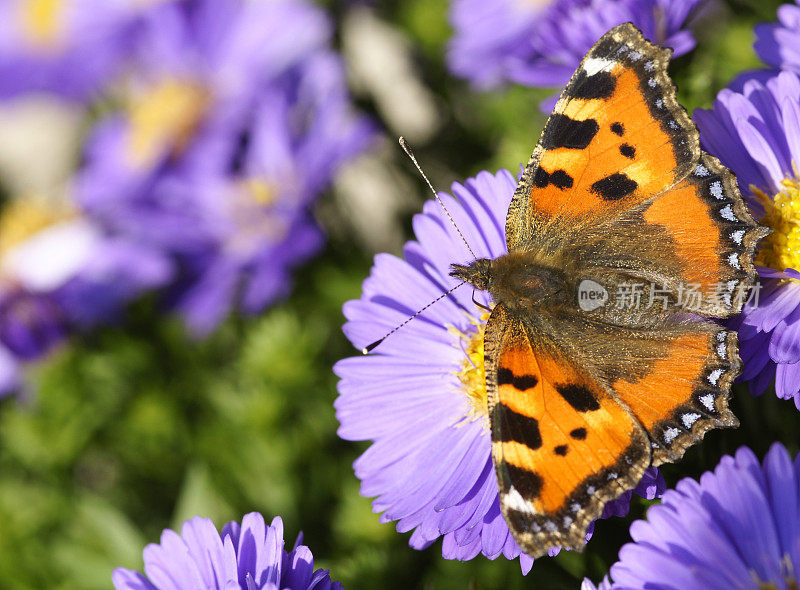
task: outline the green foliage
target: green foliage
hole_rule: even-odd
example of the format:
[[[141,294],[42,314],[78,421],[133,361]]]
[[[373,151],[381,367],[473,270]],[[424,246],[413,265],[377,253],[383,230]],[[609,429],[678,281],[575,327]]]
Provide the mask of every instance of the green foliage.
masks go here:
[[[341,334],[341,303],[357,296],[369,269],[369,258],[348,243],[332,241],[323,256],[298,273],[293,297],[256,318],[233,318],[204,342],[191,341],[177,321],[160,315],[152,301],[139,302],[121,324],[76,340],[30,372],[31,393],[19,402],[5,401],[0,408],[0,570],[2,588],[107,589],[114,566],[140,568],[142,547],[196,513],[213,519],[218,526],[254,510],[284,517],[288,540],[301,529],[318,562],[349,588],[578,588],[580,577],[602,578],[625,541],[631,517],[600,522],[588,551],[539,560],[528,578],[521,576],[518,563],[479,557],[467,563],[442,560],[439,542],[424,552],[411,550],[392,524],[380,524],[367,499],[361,497],[351,463],[367,446],[339,440],[333,408],[337,381],[330,368],[339,359],[356,353]],[[484,168],[515,170],[529,155],[544,120],[536,105],[550,93],[515,87],[488,95],[477,95],[445,73],[442,52],[450,32],[446,20],[446,1],[394,3],[383,15],[419,44],[423,71],[452,117],[438,138],[421,150],[436,167],[457,171],[461,179]],[[751,50],[752,25],[757,19],[772,18],[777,3],[736,2],[719,30],[710,31],[695,52],[672,67],[686,107],[709,107],[717,91],[741,69],[758,65]],[[757,400],[738,390],[732,407],[743,422],[737,431],[713,432],[679,464],[662,469],[670,486],[685,475],[696,476],[745,443],[762,455],[773,440],[783,441],[795,452],[800,415],[791,404],[768,393]],[[641,516],[647,503],[636,499],[631,516]]]

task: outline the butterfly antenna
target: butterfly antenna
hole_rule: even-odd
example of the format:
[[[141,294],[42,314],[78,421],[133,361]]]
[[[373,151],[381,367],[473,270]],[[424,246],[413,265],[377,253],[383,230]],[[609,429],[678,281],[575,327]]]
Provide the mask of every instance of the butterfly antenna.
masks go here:
[[[407,143],[404,137],[400,136],[399,141],[400,145],[411,160],[427,184],[434,197],[441,206],[444,211],[474,259],[478,258],[477,256],[456,224],[453,218],[435,190],[432,184],[421,168],[418,162]]]
[[[370,344],[362,349],[362,353],[366,355],[373,350],[386,339],[418,316],[433,305],[466,283],[466,281],[463,281],[429,303],[386,334],[386,335]]]

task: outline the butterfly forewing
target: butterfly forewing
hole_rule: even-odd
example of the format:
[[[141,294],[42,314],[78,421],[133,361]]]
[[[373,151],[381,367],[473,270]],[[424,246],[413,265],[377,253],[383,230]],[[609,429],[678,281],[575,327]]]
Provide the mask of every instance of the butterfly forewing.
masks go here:
[[[581,216],[602,217],[630,207],[651,197],[674,185],[689,173],[699,148],[697,131],[685,111],[676,101],[675,89],[666,72],[670,51],[650,44],[632,24],[623,24],[616,27],[603,36],[587,54],[560,97],[526,168],[509,210],[506,223],[509,252],[535,244],[535,230],[550,218],[565,215],[573,218]]]
[[[621,494],[637,483],[650,462],[649,447],[645,433],[630,411],[595,381],[553,351],[542,350],[533,344],[523,323],[513,318],[501,304],[494,308],[485,332],[487,386],[492,437],[492,453],[498,478],[501,508],[518,543],[530,555],[539,556],[555,545],[582,550],[588,524],[600,515],[604,502]]]

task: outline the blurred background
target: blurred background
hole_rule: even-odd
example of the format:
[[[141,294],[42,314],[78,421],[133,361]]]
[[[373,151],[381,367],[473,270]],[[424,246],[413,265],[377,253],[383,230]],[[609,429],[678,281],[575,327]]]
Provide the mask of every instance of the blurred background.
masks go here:
[[[536,26],[545,2],[489,2],[430,0],[339,2],[228,0],[0,0],[0,392],[0,588],[108,588],[113,567],[141,568],[143,546],[197,513],[220,526],[253,510],[284,517],[288,540],[302,530],[316,562],[349,588],[465,588],[578,587],[582,576],[601,579],[648,503],[635,496],[629,517],[599,521],[590,552],[539,560],[524,578],[517,561],[476,559],[463,563],[442,559],[440,544],[415,552],[391,524],[380,524],[350,467],[367,445],[350,443],[336,437],[334,362],[356,353],[340,331],[342,302],[357,297],[377,251],[399,254],[428,190],[396,143],[403,134],[438,190],[484,170],[517,169],[528,159],[562,79],[480,62],[491,51],[515,53],[506,22]],[[775,19],[777,0],[690,3],[692,12],[670,32],[657,18],[650,24],[677,48],[670,70],[686,110],[710,106],[717,92],[741,71],[761,66],[752,48],[754,24]],[[669,487],[684,475],[697,475],[746,442],[761,456],[775,439],[797,449],[798,412],[789,403],[769,394],[755,400],[743,386],[734,393],[733,410],[747,419],[739,430],[712,433],[679,464],[662,468]],[[614,1],[570,3],[605,19]],[[564,17],[563,36],[589,34]],[[570,56],[556,56],[571,73]]]

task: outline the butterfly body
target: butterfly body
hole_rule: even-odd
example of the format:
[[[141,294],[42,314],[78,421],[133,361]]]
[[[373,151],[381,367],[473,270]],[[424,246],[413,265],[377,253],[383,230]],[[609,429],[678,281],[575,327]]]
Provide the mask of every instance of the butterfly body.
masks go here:
[[[734,296],[754,283],[753,251],[766,231],[753,220],[738,191],[735,178],[717,160],[700,150],[696,128],[675,98],[675,89],[665,72],[670,53],[647,42],[636,28],[626,23],[611,30],[589,51],[556,105],[517,187],[506,221],[508,255],[452,266],[452,274],[491,294],[494,305],[484,333],[484,353],[493,460],[498,481],[501,509],[516,540],[527,553],[538,557],[557,545],[582,550],[588,525],[601,514],[604,504],[637,485],[647,467],[678,459],[711,428],[735,426],[738,422],[727,406],[730,386],[740,370],[736,334],[709,320],[737,314],[743,303]],[[686,306],[687,285],[700,295],[696,305]]]
[[[562,304],[569,304],[566,296],[568,279],[562,268],[544,265],[537,261],[535,254],[527,252],[515,252],[493,259],[478,259],[468,266],[454,265],[452,275],[467,281],[480,290],[488,290],[496,304],[502,302],[511,310],[524,315],[537,313],[537,308],[543,305],[548,309],[552,309]]]

